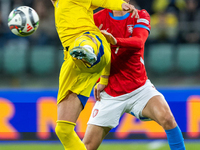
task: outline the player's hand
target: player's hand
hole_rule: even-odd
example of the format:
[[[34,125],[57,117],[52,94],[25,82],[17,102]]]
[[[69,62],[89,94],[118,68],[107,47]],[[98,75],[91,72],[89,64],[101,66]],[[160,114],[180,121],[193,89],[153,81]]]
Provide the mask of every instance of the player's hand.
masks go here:
[[[127,11],[133,14],[131,15],[132,19],[135,15],[135,19],[136,17],[138,20],[139,17],[138,12],[134,6],[130,4],[126,3],[123,3],[122,6],[123,11]]]
[[[96,88],[94,88],[94,96],[96,101],[100,101],[100,92],[102,92],[107,85],[100,84],[98,83]]]
[[[108,42],[109,43],[113,45],[116,45],[117,43],[117,41],[115,37],[110,33],[105,30],[101,30],[101,32],[105,37]]]

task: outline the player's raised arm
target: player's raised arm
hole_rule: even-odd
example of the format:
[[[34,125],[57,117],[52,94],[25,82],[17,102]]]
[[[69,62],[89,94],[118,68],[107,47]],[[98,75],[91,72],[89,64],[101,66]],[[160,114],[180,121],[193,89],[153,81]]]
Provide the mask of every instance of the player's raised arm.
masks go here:
[[[114,0],[116,1],[110,0],[92,0],[92,5],[95,6],[96,6],[109,9],[114,10],[122,10],[122,4],[127,2],[123,1],[124,0]]]
[[[95,6],[106,8],[112,10],[117,10],[121,11],[119,10],[127,11],[131,13],[132,13],[132,18],[134,15],[137,19],[139,17],[138,13],[136,9],[133,5],[127,3],[123,0],[114,0],[116,1],[110,0],[92,0],[92,5]]]

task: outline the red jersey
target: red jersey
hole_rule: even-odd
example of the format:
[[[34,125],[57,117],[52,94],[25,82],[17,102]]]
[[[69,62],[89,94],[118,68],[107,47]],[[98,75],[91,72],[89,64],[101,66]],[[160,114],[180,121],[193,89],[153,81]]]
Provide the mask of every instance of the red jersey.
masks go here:
[[[144,85],[147,79],[147,76],[144,64],[144,45],[150,31],[150,17],[146,10],[138,10],[139,19],[131,18],[131,14],[127,13],[123,16],[116,16],[118,17],[113,16],[112,11],[107,9],[104,9],[94,14],[94,20],[97,27],[98,27],[102,24],[101,30],[106,30],[114,36],[117,40],[117,45],[111,45],[111,68],[108,85],[104,90],[110,95],[116,97],[114,96],[119,96],[133,91],[143,85]]]

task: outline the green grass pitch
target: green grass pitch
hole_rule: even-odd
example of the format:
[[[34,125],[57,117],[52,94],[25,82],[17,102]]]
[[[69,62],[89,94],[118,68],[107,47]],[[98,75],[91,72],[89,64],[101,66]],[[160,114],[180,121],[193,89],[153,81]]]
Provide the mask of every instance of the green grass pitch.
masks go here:
[[[135,143],[120,143],[114,142],[116,143],[104,143],[97,149],[100,150],[171,150],[166,142],[146,142],[138,143],[138,144],[134,142]],[[45,142],[46,143],[36,143],[38,142],[30,143],[11,143],[7,142],[5,143],[0,143],[0,150],[64,150],[63,146],[61,144],[57,143],[55,144],[54,142],[52,145],[50,141],[49,144]],[[199,150],[200,146],[200,142],[186,142],[186,149],[189,150]]]

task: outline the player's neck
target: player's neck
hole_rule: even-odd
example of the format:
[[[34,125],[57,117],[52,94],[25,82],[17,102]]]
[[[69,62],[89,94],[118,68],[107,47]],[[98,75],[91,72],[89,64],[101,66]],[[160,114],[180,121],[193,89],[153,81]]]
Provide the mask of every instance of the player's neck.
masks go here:
[[[123,16],[128,12],[122,11],[114,11],[116,10],[112,11],[114,17],[115,16]]]

